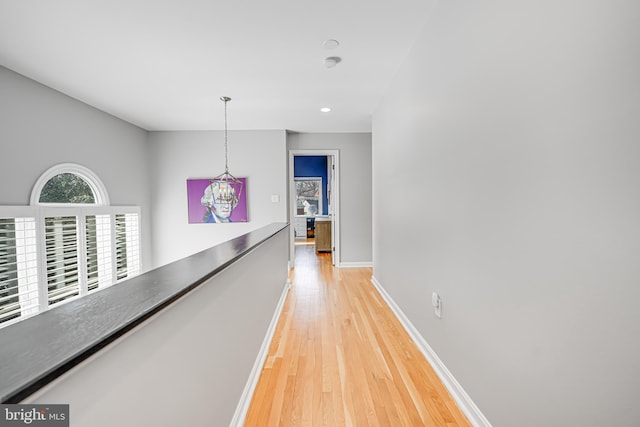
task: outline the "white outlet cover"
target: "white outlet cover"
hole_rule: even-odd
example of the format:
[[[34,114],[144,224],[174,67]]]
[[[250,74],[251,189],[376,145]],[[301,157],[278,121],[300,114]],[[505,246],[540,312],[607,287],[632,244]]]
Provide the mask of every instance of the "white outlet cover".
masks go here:
[[[436,292],[432,292],[432,304],[434,308],[434,313],[436,317],[441,318],[442,316],[442,303],[441,298]]]

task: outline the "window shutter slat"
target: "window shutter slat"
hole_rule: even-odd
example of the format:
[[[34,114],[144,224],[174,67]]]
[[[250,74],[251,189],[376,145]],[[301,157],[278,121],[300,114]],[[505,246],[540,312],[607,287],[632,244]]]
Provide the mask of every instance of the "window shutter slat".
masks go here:
[[[139,274],[140,267],[139,244],[139,219],[138,214],[131,213],[125,214],[116,214],[116,268],[117,274],[116,279],[119,280]]]
[[[77,217],[72,216],[45,217],[45,234],[47,275],[48,303],[52,305],[71,297],[78,296],[80,291],[78,277],[79,271]]]
[[[110,215],[102,214],[87,216],[86,220],[87,276],[88,290],[91,291],[111,285],[113,281],[112,276],[111,247],[111,219]]]
[[[8,322],[15,319],[37,313],[38,309],[36,248],[35,235],[35,218],[0,218],[0,323]]]

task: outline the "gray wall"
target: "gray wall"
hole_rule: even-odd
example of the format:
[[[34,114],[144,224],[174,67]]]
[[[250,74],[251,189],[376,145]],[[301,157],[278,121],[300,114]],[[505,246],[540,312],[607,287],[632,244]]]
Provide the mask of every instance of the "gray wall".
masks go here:
[[[221,224],[188,224],[186,185],[187,178],[211,178],[224,172],[224,131],[199,131],[149,132],[149,155],[151,162],[154,263],[158,266],[192,254],[274,222],[286,222],[286,161],[286,135],[284,130],[259,131],[230,131],[228,135],[228,156],[229,170],[235,177],[247,177],[247,198],[249,222]],[[281,200],[275,204],[271,201],[271,195],[278,195]]]
[[[229,135],[229,166],[234,175],[248,178],[249,224],[187,225],[186,178],[213,177],[224,170],[223,132],[219,131],[203,132],[148,132],[0,66],[0,141],[4,163],[0,171],[0,205],[28,205],[32,188],[39,176],[51,166],[61,163],[78,163],[94,171],[106,185],[112,205],[138,205],[142,207],[143,269],[149,269],[191,254],[270,223],[286,221],[286,177],[287,163],[285,131],[232,131]],[[270,197],[275,194],[280,196],[280,203],[272,203]]]
[[[139,128],[0,66],[0,141],[2,165],[0,169],[0,205],[29,205],[32,186],[44,171],[59,163],[76,163],[85,166],[98,175],[106,187],[112,205],[138,205],[142,207],[143,268],[147,269],[153,264],[150,255],[150,221],[149,168],[147,152],[147,132]]]
[[[640,426],[640,311],[637,306],[640,299],[640,143],[640,24],[640,2],[613,0],[518,2],[491,0],[477,3],[454,0],[438,3],[424,30],[373,116],[374,236],[374,274],[494,426]],[[443,297],[443,319],[436,319],[429,298],[435,290]],[[397,176],[404,185],[391,184],[386,178]],[[395,195],[402,204],[391,202],[388,195]]]
[[[339,149],[340,163],[340,196],[339,205],[340,209],[341,245],[341,263],[370,263],[372,259],[372,216],[371,211],[372,179],[372,167],[371,134],[367,133],[289,133],[287,137],[287,149],[292,150]]]

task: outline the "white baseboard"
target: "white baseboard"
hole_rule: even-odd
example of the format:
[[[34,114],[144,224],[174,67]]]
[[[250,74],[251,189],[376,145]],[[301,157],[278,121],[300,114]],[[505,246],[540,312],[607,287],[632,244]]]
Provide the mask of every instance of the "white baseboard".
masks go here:
[[[441,380],[471,424],[476,427],[491,427],[491,424],[476,405],[440,359],[424,338],[413,325],[397,304],[393,300],[376,278],[372,277],[371,281],[397,317],[407,332],[431,365],[440,379]]]
[[[372,262],[342,262],[337,266],[340,268],[365,268],[374,266]]]
[[[256,387],[263,367],[267,357],[271,342],[275,333],[276,328],[283,309],[287,294],[291,284],[287,281],[264,339],[248,380],[246,384],[235,412],[229,427],[243,427],[247,413]]]

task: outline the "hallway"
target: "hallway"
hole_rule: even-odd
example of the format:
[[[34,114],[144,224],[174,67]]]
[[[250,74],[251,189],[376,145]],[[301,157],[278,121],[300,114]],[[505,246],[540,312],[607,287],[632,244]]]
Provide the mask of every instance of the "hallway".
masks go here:
[[[434,372],[371,283],[371,268],[333,268],[329,254],[315,255],[314,245],[296,245],[295,267],[290,276],[292,285],[246,419],[245,426],[424,426],[465,426],[469,424]]]

